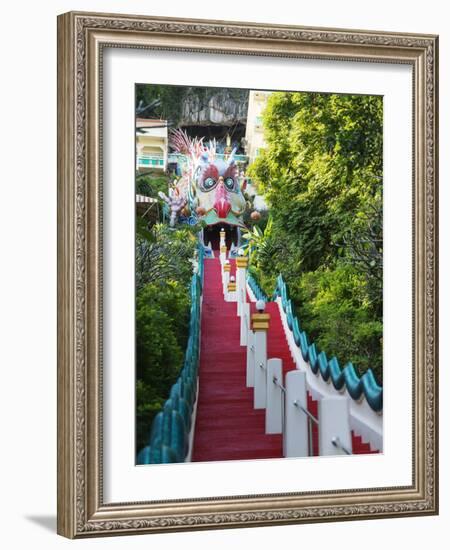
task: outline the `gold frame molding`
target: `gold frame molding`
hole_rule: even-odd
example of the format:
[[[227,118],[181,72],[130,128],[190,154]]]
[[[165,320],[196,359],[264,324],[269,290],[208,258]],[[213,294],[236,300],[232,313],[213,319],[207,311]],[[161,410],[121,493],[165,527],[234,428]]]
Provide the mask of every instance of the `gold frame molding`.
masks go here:
[[[438,199],[437,186],[438,36],[217,21],[71,12],[58,16],[58,528],[58,533],[71,538],[93,536],[220,528],[438,514],[438,466],[437,307]],[[413,460],[412,485],[407,487],[207,498],[203,499],[104,504],[102,498],[102,228],[101,201],[102,177],[101,129],[102,51],[104,47],[164,49],[210,53],[382,62],[410,64],[413,69],[413,164],[413,251],[414,265],[413,304]]]

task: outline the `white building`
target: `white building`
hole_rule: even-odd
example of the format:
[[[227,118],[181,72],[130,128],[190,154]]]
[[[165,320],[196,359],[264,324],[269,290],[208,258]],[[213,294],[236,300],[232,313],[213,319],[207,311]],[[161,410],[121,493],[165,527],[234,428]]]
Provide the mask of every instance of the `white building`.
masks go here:
[[[136,121],[136,169],[139,171],[146,171],[151,169],[164,171],[167,169],[168,153],[168,126],[166,120],[156,119],[146,119],[138,118]]]
[[[248,112],[245,138],[246,150],[250,165],[255,160],[265,146],[264,134],[262,120],[262,114],[267,104],[267,101],[272,92],[268,91],[259,91],[251,90],[249,93]]]

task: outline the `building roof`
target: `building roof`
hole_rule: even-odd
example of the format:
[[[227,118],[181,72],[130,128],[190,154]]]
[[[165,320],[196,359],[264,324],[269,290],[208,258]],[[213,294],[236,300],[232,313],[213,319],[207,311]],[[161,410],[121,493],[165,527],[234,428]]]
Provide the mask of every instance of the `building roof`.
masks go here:
[[[168,121],[163,119],[157,119],[153,118],[149,119],[141,118],[137,118],[136,121],[136,128],[155,127],[167,126]]]

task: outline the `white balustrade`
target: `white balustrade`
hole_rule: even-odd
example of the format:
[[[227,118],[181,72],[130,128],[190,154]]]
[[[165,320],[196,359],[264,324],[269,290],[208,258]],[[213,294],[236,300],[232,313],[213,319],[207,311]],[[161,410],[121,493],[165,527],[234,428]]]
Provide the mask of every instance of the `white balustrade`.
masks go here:
[[[237,270],[237,316],[240,317],[242,316],[242,304],[244,300],[243,296],[243,292],[239,270],[238,268]]]
[[[247,345],[248,334],[249,330],[250,322],[250,303],[242,303],[242,314],[240,320],[240,345],[243,346]]]
[[[340,396],[328,397],[319,400],[318,405],[319,429],[319,455],[326,455],[352,454],[352,445],[350,425],[350,409],[349,398]]]
[[[234,276],[230,276],[225,295],[225,301],[230,302],[235,302],[237,299],[236,285],[235,278]]]
[[[238,297],[237,302],[237,312],[238,316],[242,316],[242,304],[246,302],[246,288],[248,259],[248,257],[239,256],[236,260],[236,276]]]
[[[303,457],[309,455],[308,428],[307,403],[306,373],[297,370],[291,370],[286,375],[285,386],[286,390],[285,401],[285,419],[283,439],[283,455],[286,457]]]
[[[365,441],[370,444],[372,448],[382,451],[383,447],[383,415],[376,412],[371,409],[365,398],[356,401],[350,398],[346,390],[343,395],[349,398],[350,402],[350,427],[363,437]],[[315,375],[308,363],[304,361],[300,349],[295,342],[293,332],[288,328],[287,317],[282,306],[282,299],[278,297],[277,302],[284,330],[293,359],[298,369],[306,372],[308,389],[313,394],[314,398],[319,400],[336,395],[336,391],[333,385],[326,381],[319,375]],[[251,295],[251,290],[248,286],[249,295]]]
[[[230,281],[230,277],[231,267],[228,261],[222,265],[222,275],[223,293],[225,298],[227,296],[226,295],[228,291],[228,284]]]
[[[254,378],[255,366],[255,359],[254,336],[254,332],[250,329],[247,336],[247,351],[246,374],[246,387],[254,387],[254,383],[255,377]]]
[[[264,409],[266,405],[266,382],[267,376],[266,372],[267,364],[267,334],[265,330],[256,330],[254,333],[254,409]]]
[[[284,391],[282,373],[282,360],[278,358],[271,358],[267,360],[267,376],[266,387],[267,385],[266,402],[265,429],[265,434],[275,434],[282,433],[283,429],[283,420],[282,416],[283,412]]]
[[[219,257],[222,267],[227,258],[227,248],[224,244],[223,246],[220,246],[220,253]]]

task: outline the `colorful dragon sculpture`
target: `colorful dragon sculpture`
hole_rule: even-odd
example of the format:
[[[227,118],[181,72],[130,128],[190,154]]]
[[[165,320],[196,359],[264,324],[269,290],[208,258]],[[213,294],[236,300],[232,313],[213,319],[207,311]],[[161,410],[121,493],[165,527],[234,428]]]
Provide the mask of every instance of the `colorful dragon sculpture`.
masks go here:
[[[225,224],[245,228],[242,217],[247,206],[234,157],[235,148],[230,154],[226,160],[216,157],[216,140],[204,145],[204,138],[191,138],[180,128],[171,132],[171,147],[177,152],[185,155],[187,162],[183,175],[177,183],[173,195],[177,197],[186,199],[186,204],[182,206],[186,214],[202,220],[209,226],[220,224]]]

